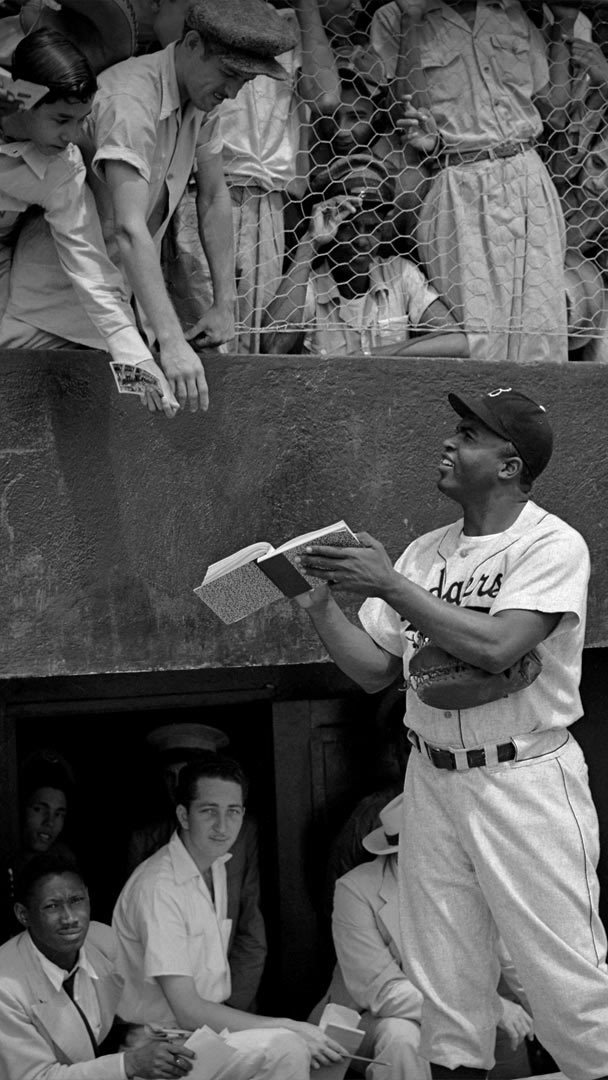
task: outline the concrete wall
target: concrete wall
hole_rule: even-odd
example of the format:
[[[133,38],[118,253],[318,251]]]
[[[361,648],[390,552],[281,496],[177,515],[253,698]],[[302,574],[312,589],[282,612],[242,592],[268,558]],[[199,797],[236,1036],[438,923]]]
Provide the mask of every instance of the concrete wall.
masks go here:
[[[503,367],[460,361],[393,361],[381,359],[213,358],[207,362],[212,404],[207,416],[185,414],[172,422],[148,414],[137,401],[116,395],[105,356],[93,353],[19,353],[1,352],[0,459],[1,677],[300,664],[325,658],[303,614],[285,601],[232,627],[225,627],[191,594],[209,563],[254,540],[281,541],[344,517],[353,529],[369,529],[395,558],[411,538],[456,516],[455,507],[439,495],[434,484],[442,437],[452,429],[455,418],[446,402],[446,391],[483,391],[499,385],[518,387],[547,405],[556,431],[556,452],[548,474],[538,482],[535,497],[583,531],[591,549],[594,569],[587,644],[608,644],[606,507],[608,502],[606,395],[608,372],[592,365]]]

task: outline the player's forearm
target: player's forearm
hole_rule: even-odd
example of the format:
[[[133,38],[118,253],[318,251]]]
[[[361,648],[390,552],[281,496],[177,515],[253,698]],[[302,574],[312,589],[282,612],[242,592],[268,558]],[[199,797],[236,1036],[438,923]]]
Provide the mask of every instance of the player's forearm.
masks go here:
[[[165,287],[159,257],[148,229],[145,224],[138,228],[121,227],[117,228],[116,238],[124,271],[135,296],[153,329],[161,348],[183,338],[182,329]]]
[[[232,312],[235,298],[235,270],[234,235],[231,200],[228,189],[224,186],[210,201],[199,195],[197,205],[200,238],[208,264],[213,287],[214,307]]]
[[[520,658],[526,649],[518,650],[517,643],[505,639],[504,626],[487,614],[441,600],[394,570],[389,581],[379,594],[383,600],[433,642],[460,659],[491,672],[500,672]]]
[[[304,594],[310,605],[305,608],[319,637],[333,660],[340,669],[368,693],[375,693],[389,685],[395,678],[395,667],[391,660],[374,642],[367,633],[350,622],[330,594],[317,596],[311,593]]]

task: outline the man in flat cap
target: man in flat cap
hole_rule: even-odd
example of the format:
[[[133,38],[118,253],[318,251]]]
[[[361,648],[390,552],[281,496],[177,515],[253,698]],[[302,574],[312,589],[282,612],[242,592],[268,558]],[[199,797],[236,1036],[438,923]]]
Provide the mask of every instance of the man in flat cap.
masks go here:
[[[193,169],[196,175],[198,228],[209,265],[214,298],[202,321],[200,342],[211,347],[233,338],[233,312],[235,285],[231,202],[223,176],[217,106],[227,98],[234,98],[246,82],[261,74],[282,79],[285,72],[273,57],[286,48],[282,20],[261,0],[199,0],[189,8],[182,38],[156,54],[128,59],[102,73],[82,147],[90,166],[89,180],[94,191],[110,255],[120,267],[134,295],[140,319],[150,341],[158,342],[161,364],[179,401],[194,411],[208,406],[208,389],[201,360],[187,342],[164,284],[160,260],[160,244]],[[96,347],[101,343],[77,304],[39,220],[20,235],[21,288],[15,285],[12,317],[23,325],[23,332],[7,345],[25,346],[32,326],[73,342]],[[33,259],[48,266],[49,289],[43,297],[31,294],[26,265]]]
[[[383,257],[381,242],[388,238],[386,217],[394,208],[394,182],[381,162],[367,154],[338,159],[318,173],[318,190],[324,195],[313,211],[308,231],[298,247],[292,263],[267,311],[266,324],[269,330],[263,341],[264,350],[273,353],[291,352],[301,348],[322,356],[360,354],[411,356],[468,356],[467,341],[450,312],[413,261],[397,256]]]
[[[264,969],[267,952],[265,925],[260,906],[260,891],[257,823],[248,813],[230,851],[231,857],[227,865],[227,912],[231,927],[227,950],[231,980],[231,993],[227,1003],[232,1007],[247,1010],[253,1009]],[[147,747],[153,752],[160,767],[167,798],[163,814],[133,831],[128,847],[127,868],[129,874],[146,859],[168,843],[175,829],[175,799],[179,775],[183,767],[194,762],[212,761],[229,743],[228,737],[222,730],[200,723],[189,722],[163,725],[149,732],[145,740]]]
[[[236,264],[236,334],[228,349],[238,353],[259,353],[261,316],[281,281],[285,251],[285,213],[290,199],[299,200],[305,193],[308,170],[308,115],[326,118],[334,114],[340,102],[338,75],[317,0],[277,0],[275,6],[282,25],[283,46],[279,59],[287,74],[282,81],[264,75],[247,84],[234,102],[226,102],[219,110],[224,173],[232,201]],[[200,320],[211,293],[210,275],[193,223],[195,212],[192,198],[183,199],[172,221],[165,253],[168,288],[190,341],[198,337]],[[180,37],[190,0],[148,0],[148,8],[156,10],[152,26],[157,39],[163,46]]]

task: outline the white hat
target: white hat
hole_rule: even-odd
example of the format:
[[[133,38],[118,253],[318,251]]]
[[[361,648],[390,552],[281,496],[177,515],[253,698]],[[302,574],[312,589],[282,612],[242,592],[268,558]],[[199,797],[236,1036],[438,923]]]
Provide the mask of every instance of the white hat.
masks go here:
[[[398,852],[402,813],[403,799],[403,794],[400,794],[390,802],[380,811],[379,816],[381,827],[375,829],[364,838],[362,842],[367,851],[375,855],[386,855]]]
[[[179,723],[160,726],[146,735],[146,743],[160,754],[172,751],[182,751],[189,753],[200,751],[216,752],[229,744],[229,738],[223,731],[203,724],[195,723]]]

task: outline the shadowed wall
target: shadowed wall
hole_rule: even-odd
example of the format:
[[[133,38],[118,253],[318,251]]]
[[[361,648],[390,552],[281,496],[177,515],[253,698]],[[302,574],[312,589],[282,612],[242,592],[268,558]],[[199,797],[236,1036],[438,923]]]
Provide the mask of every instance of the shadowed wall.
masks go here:
[[[446,399],[447,390],[472,392],[513,385],[546,405],[556,431],[556,450],[547,474],[535,486],[534,497],[582,531],[590,547],[594,567],[588,629],[588,645],[608,644],[606,506],[608,502],[606,396],[607,371],[593,365],[493,366],[461,361],[211,357],[207,364],[212,403],[208,415],[182,415],[172,422],[148,414],[135,399],[116,394],[105,356],[94,353],[0,352],[2,387],[0,434],[0,564],[2,572],[0,677],[62,675],[107,672],[309,664],[326,657],[303,614],[286,600],[231,627],[225,627],[192,593],[209,563],[257,539],[280,543],[295,535],[344,517],[354,530],[367,529],[396,557],[415,535],[453,519],[458,510],[434,488],[442,441],[456,421]]]

